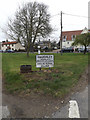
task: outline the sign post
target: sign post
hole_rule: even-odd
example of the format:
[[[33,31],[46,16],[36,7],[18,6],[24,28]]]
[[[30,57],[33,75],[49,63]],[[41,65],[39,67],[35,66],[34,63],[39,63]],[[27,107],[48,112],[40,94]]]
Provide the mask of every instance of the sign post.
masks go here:
[[[38,46],[38,54],[40,54],[40,46]]]
[[[49,68],[54,67],[54,56],[52,55],[36,55],[36,67],[39,68],[48,68],[51,69]]]

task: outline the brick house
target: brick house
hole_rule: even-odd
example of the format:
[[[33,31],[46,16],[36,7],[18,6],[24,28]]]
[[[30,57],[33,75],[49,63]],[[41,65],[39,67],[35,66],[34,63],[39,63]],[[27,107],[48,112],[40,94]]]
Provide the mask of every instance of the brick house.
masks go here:
[[[18,50],[16,51],[21,50],[25,50],[25,48],[18,42],[14,41],[10,42],[6,41],[3,41],[1,45],[1,50],[5,51],[8,50]]]
[[[73,43],[77,35],[83,34],[89,32],[90,30],[89,30],[86,28],[82,30],[68,31],[63,31],[62,34],[62,48],[65,48],[72,47],[72,43]],[[79,45],[77,46],[73,47],[75,48],[83,48],[83,46]]]

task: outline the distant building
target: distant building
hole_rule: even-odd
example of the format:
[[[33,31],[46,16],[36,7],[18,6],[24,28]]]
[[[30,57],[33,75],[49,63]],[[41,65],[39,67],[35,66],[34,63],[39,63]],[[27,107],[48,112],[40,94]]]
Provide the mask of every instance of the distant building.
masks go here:
[[[39,41],[38,44],[39,45],[41,49],[43,49],[47,47],[47,48],[51,48],[51,44],[50,40],[46,41]]]
[[[69,31],[63,31],[62,34],[62,48],[65,48],[72,47],[72,43],[73,43],[77,35],[83,34],[88,32],[88,30],[85,26],[85,29],[81,30]],[[73,47],[76,48],[82,48],[84,46],[75,46],[77,47]],[[90,31],[90,30],[89,29],[89,31]]]
[[[90,29],[90,0],[88,3],[88,29]]]
[[[1,50],[5,51],[6,50],[18,50],[16,51],[21,50],[25,50],[25,48],[19,43],[15,41],[11,42],[5,41],[3,41],[1,45]]]

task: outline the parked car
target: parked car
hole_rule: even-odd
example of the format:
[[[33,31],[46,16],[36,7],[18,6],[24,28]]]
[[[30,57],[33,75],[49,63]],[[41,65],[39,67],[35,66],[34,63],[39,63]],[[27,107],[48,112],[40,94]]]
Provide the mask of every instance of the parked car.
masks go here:
[[[83,48],[78,48],[78,52],[84,52],[85,49]],[[89,51],[88,47],[86,52],[90,52]]]
[[[62,52],[74,52],[74,49],[71,47],[67,48],[62,48]]]
[[[2,51],[4,50],[0,50],[0,53],[4,52]]]
[[[14,53],[14,50],[7,50],[5,51],[3,52],[5,53]]]

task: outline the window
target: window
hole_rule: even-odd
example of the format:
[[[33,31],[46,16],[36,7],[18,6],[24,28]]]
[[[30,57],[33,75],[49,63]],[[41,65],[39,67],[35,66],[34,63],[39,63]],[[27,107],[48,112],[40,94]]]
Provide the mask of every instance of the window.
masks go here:
[[[12,45],[13,47],[13,44]]]
[[[72,35],[71,37],[73,42],[74,41],[76,37],[76,35]]]
[[[67,40],[67,36],[66,35],[62,37],[63,42],[65,42]]]
[[[69,42],[66,43],[69,44]]]

